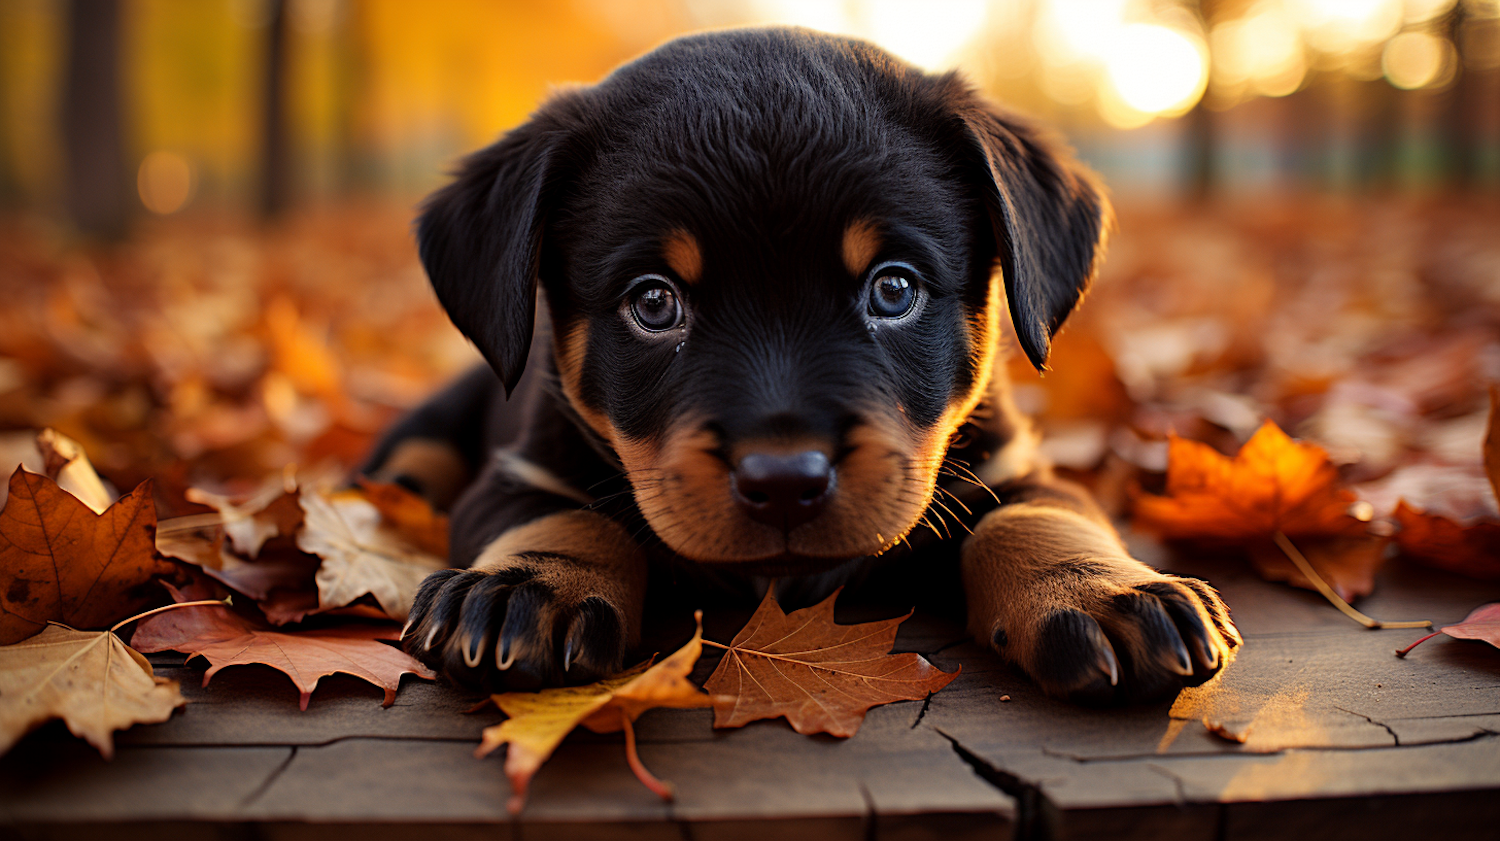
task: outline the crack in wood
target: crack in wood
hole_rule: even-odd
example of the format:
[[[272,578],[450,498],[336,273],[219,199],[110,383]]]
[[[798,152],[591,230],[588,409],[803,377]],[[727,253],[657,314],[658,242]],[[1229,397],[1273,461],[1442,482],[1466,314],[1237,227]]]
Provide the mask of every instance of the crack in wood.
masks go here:
[[[237,810],[244,810],[263,796],[281,775],[286,771],[297,755],[299,746],[291,746],[288,756],[274,769],[268,775],[256,788],[242,799],[237,806]]]
[[[1139,762],[1144,760],[1199,759],[1235,759],[1279,756],[1291,752],[1319,753],[1352,752],[1400,749],[1409,750],[1433,746],[1461,744],[1500,736],[1500,732],[1485,729],[1467,736],[1435,740],[1403,745],[1327,746],[1290,746],[1271,751],[1187,751],[1167,754],[1151,753],[1122,754],[1113,756],[1082,756],[1046,747],[1039,747],[1037,751],[1043,755],[1075,762],[1082,764]]]
[[[1016,802],[1017,813],[1013,841],[1050,841],[1059,837],[1059,808],[1045,793],[1040,786],[997,766],[963,746],[958,739],[939,728],[933,728],[948,741],[960,758],[984,781],[1006,793]]]
[[[1390,726],[1371,717],[1333,704],[1332,708],[1340,711],[1363,719],[1386,730],[1393,740],[1394,746],[1401,747],[1401,741],[1399,735]]]

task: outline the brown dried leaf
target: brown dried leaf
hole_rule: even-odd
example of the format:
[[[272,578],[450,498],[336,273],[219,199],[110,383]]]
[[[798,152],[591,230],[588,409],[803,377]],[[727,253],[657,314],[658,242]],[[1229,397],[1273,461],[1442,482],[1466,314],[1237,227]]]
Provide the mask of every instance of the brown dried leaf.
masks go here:
[[[63,718],[71,732],[95,746],[106,759],[113,755],[112,732],[140,723],[164,722],[176,707],[186,704],[175,681],[155,677],[149,662],[110,631],[86,632],[51,623],[40,633],[20,643],[0,647],[0,756],[7,752],[23,734],[53,718]]]
[[[189,501],[210,506],[219,512],[224,532],[235,551],[249,558],[255,558],[268,540],[277,537],[292,537],[303,521],[303,513],[298,503],[298,491],[295,479],[289,473],[281,477],[273,477],[247,498],[237,499],[196,488],[189,488],[185,495]]]
[[[77,442],[51,429],[45,429],[36,437],[36,445],[44,460],[44,472],[62,488],[75,496],[97,514],[102,514],[115,500],[115,496],[108,491],[81,447]]]
[[[826,733],[842,737],[855,735],[870,707],[902,700],[919,700],[947,685],[959,672],[944,673],[915,653],[890,654],[900,624],[911,615],[855,625],[836,625],[833,614],[837,591],[822,602],[786,615],[770,591],[745,627],[736,636],[704,688],[715,696],[715,728],[739,727],[756,720],[784,716],[797,732],[805,734]]]
[[[1490,402],[1491,408],[1483,448],[1483,459],[1485,467],[1497,505],[1500,505],[1500,386],[1490,386]]]
[[[17,469],[10,479],[8,502],[0,513],[0,569],[6,572],[6,586],[0,592],[0,645],[16,642],[43,630],[48,622],[55,621],[79,628],[103,628],[156,601],[159,591],[147,585],[153,576],[174,574],[173,565],[155,555],[153,538],[156,521],[149,480],[98,515],[47,477]]]
[[[1403,501],[1398,504],[1392,519],[1401,527],[1394,538],[1401,551],[1429,566],[1483,580],[1500,580],[1500,522],[1482,520],[1466,524],[1438,515],[1421,511]]]
[[[388,616],[398,620],[405,619],[420,583],[430,572],[446,567],[446,559],[418,549],[383,522],[380,512],[357,492],[341,492],[326,496],[315,491],[305,490],[300,497],[306,520],[296,540],[300,548],[323,559],[316,577],[320,608],[329,609],[344,606],[367,594],[371,594]]]
[[[414,674],[425,679],[434,679],[436,675],[399,649],[379,641],[399,639],[399,629],[381,625],[345,625],[317,630],[282,632],[245,618],[222,606],[199,606],[168,611],[142,620],[132,638],[133,646],[146,653],[174,650],[206,658],[211,664],[204,677],[205,687],[216,672],[229,665],[265,664],[288,674],[300,692],[300,707],[305,711],[312,693],[323,676],[342,672],[368,681],[384,690],[383,707],[392,705],[403,674]],[[188,600],[181,592],[167,584],[177,602]]]

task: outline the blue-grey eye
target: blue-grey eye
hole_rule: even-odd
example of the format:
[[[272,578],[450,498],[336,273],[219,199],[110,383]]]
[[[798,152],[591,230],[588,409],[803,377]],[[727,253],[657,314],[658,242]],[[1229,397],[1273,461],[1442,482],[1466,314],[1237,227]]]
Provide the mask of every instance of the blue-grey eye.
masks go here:
[[[663,280],[655,280],[640,284],[633,292],[631,298],[631,311],[638,324],[644,329],[651,332],[661,332],[674,328],[681,323],[683,314],[682,307],[678,296],[673,288]]]
[[[894,265],[879,268],[870,286],[869,299],[869,311],[871,315],[883,318],[896,318],[904,315],[911,310],[917,300],[917,287],[911,272],[903,267]]]

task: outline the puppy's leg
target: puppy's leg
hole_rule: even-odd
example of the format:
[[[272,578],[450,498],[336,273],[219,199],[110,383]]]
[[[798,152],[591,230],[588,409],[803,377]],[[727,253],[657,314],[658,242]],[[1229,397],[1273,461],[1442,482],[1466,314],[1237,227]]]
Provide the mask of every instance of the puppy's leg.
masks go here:
[[[405,650],[458,684],[489,691],[528,690],[550,685],[585,683],[621,670],[626,651],[638,641],[648,571],[645,556],[623,525],[599,513],[578,509],[578,503],[558,493],[566,488],[521,490],[515,477],[494,465],[454,509],[454,563],[473,558],[471,568],[438,571],[427,578],[418,591],[403,638]]]
[[[1040,472],[995,489],[1007,503],[984,517],[962,548],[962,565],[971,633],[1032,676],[1047,693],[1087,703],[1132,702],[1167,698],[1185,685],[1201,685],[1221,668],[1241,639],[1217,593],[1202,580],[1165,575],[1132,558],[1109,523],[1083,489]]]
[[[482,465],[486,440],[486,423],[492,405],[500,396],[500,381],[487,366],[477,366],[441,390],[403,418],[384,435],[358,472],[377,480],[397,483],[425,497],[437,508],[444,510],[450,507]]]

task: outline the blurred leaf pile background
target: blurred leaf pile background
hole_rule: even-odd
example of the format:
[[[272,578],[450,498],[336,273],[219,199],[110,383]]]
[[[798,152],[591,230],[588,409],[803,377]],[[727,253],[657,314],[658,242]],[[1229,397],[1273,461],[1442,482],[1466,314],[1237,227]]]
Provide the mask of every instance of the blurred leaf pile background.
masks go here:
[[[1377,518],[1393,516],[1398,500],[1468,525],[1500,516],[1480,458],[1491,384],[1500,376],[1500,0],[801,0],[570,0],[548,4],[471,0],[2,0],[0,23],[0,454],[13,465],[33,450],[34,430],[50,426],[80,442],[106,480],[123,490],[153,476],[162,516],[202,510],[183,501],[187,486],[246,492],[289,465],[351,467],[381,428],[446,378],[478,359],[431,300],[408,229],[414,205],[457,157],[519,122],[553,86],[590,81],[668,37],[709,27],[781,22],[867,37],[929,70],[959,69],[996,98],[1059,126],[1112,187],[1121,220],[1101,282],[1059,340],[1048,376],[1013,365],[1021,404],[1042,419],[1051,456],[1124,514],[1132,488],[1159,486],[1169,430],[1233,452],[1267,418],[1323,445]]]

